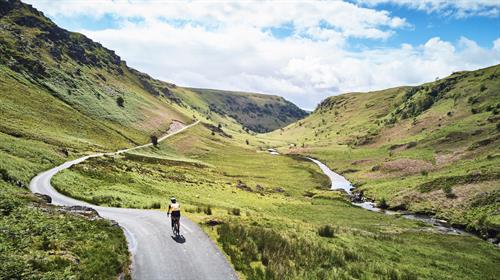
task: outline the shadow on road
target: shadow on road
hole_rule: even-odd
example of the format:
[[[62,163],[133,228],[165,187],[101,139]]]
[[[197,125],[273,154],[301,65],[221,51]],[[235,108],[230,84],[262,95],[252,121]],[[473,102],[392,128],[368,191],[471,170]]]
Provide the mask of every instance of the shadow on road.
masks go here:
[[[180,236],[171,236],[172,239],[178,243],[180,243],[181,244],[186,242],[186,240],[184,236],[182,235],[178,235]]]

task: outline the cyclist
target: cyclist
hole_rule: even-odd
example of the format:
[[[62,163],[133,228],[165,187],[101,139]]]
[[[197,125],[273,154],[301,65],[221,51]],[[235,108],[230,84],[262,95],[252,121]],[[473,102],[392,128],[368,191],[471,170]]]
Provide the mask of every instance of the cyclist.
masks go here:
[[[174,223],[177,223],[178,228],[180,226],[179,221],[180,223],[180,204],[178,203],[177,202],[175,197],[172,197],[171,200],[171,205],[170,203],[168,208],[167,215],[168,217],[171,212],[171,224],[172,228],[174,227]]]

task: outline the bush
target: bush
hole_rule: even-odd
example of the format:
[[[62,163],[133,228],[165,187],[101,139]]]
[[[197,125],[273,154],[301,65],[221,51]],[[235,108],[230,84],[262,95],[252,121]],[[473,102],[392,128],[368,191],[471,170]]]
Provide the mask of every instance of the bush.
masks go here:
[[[240,216],[240,209],[238,208],[233,208],[230,210],[230,214],[237,216]]]
[[[116,101],[117,105],[121,107],[124,107],[124,98],[120,96],[116,99]]]
[[[329,225],[326,225],[319,228],[318,231],[319,236],[331,238],[334,237],[334,231],[333,227]]]
[[[154,202],[150,205],[150,209],[160,209],[161,207],[161,203],[159,202]]]
[[[476,108],[471,108],[471,112],[472,114],[476,114],[480,113],[480,109]]]
[[[445,185],[447,186],[443,187],[443,191],[445,194],[447,198],[456,198],[456,196],[453,192],[453,190],[451,186],[449,185]]]
[[[388,205],[386,199],[382,197],[377,204],[378,207],[382,209],[387,209],[388,207]]]
[[[209,205],[203,209],[203,212],[207,215],[212,215],[212,210],[210,205]]]
[[[150,138],[151,139],[151,143],[155,146],[159,145],[158,144],[158,137],[155,135],[151,135]]]

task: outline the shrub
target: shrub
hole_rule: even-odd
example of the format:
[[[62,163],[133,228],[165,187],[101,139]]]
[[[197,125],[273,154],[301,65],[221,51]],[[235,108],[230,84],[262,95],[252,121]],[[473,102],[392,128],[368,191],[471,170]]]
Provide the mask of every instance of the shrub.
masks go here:
[[[116,101],[117,105],[121,107],[124,107],[124,98],[120,96],[116,99]]]
[[[212,215],[212,210],[210,205],[209,205],[203,209],[203,212],[207,215]]]
[[[451,186],[449,185],[445,185],[447,186],[443,187],[443,191],[445,194],[447,198],[456,198],[456,196],[453,192],[453,190]]]
[[[155,146],[159,145],[158,144],[158,137],[155,135],[151,135],[150,138],[151,139],[151,143]]]
[[[319,236],[323,237],[327,237],[330,238],[334,237],[334,230],[332,226],[328,225],[324,225],[318,229],[318,232]]]
[[[388,205],[386,200],[383,196],[379,201],[377,205],[379,208],[383,209],[387,209],[388,207]]]
[[[230,210],[230,214],[237,216],[240,216],[240,209],[238,208],[233,208]]]
[[[161,207],[161,203],[159,202],[153,202],[150,206],[151,209],[160,209]]]
[[[421,173],[422,176],[427,176],[428,175],[428,171],[426,170],[422,170]]]

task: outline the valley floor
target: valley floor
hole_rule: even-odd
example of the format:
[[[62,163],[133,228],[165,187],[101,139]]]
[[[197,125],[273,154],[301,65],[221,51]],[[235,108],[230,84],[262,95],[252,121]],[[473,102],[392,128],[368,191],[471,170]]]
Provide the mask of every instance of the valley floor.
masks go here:
[[[222,134],[213,134],[205,125],[199,125],[156,146],[133,151],[119,156],[91,159],[57,175],[52,182],[59,191],[79,199],[106,206],[145,208],[166,208],[169,197],[176,196],[181,202],[186,215],[204,225],[208,234],[218,243],[242,277],[249,279],[353,279],[494,279],[500,272],[497,264],[500,260],[500,253],[495,246],[475,237],[444,235],[421,223],[371,212],[352,206],[340,193],[329,191],[329,180],[314,163],[297,156],[275,156]]]

